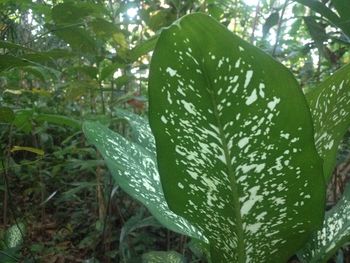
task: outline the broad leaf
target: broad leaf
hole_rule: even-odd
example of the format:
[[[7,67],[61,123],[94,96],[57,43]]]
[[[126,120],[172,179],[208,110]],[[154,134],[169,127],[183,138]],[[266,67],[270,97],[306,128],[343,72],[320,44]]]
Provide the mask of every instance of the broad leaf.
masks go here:
[[[83,130],[90,143],[94,144],[101,153],[105,160],[108,167],[117,183],[121,186],[123,190],[145,205],[157,220],[165,226],[172,230],[201,240],[205,240],[201,233],[184,219],[170,211],[164,197],[155,160],[155,156],[146,151],[142,146],[127,140],[120,135],[110,130],[104,126],[98,123],[86,122],[83,126]]]
[[[333,25],[339,27],[349,38],[350,34],[350,30],[348,25],[349,21],[345,21],[348,19],[340,17],[325,5],[321,2],[316,0],[295,0],[298,2],[310,8],[314,11],[320,14],[329,20]],[[344,0],[339,0],[342,1]]]
[[[306,101],[296,81],[286,68],[261,51],[234,35],[210,17],[202,14],[193,14],[184,17],[172,26],[162,31],[155,49],[151,63],[149,85],[150,107],[150,124],[156,139],[158,165],[165,196],[171,210],[187,219],[210,240],[212,262],[260,262],[284,262],[304,243],[312,231],[322,223],[325,188],[321,161],[314,146],[312,122]]]
[[[299,258],[305,263],[316,263],[327,262],[328,259],[333,256],[340,247],[346,243],[350,241],[350,220],[349,222],[350,214],[350,185],[348,185],[345,192],[342,197],[342,199],[338,202],[336,206],[326,213],[325,219],[323,223],[323,227],[312,235],[312,236],[301,251],[298,254]]]
[[[350,125],[350,65],[348,65],[339,70],[313,90],[306,95],[312,113],[315,131],[315,139],[316,147],[320,155],[324,160],[323,169],[326,180],[327,182],[330,178],[336,162],[336,156],[338,148],[346,132]]]
[[[341,17],[344,21],[345,22],[349,23],[350,15],[350,1],[342,0],[332,0],[331,2],[335,7],[337,11],[340,15]]]

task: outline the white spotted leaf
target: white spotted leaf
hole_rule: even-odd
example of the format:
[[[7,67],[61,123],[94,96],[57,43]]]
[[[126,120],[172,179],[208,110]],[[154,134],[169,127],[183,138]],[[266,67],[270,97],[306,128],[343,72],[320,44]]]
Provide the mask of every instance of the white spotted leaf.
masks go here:
[[[85,122],[83,126],[84,133],[90,143],[95,145],[104,158],[107,165],[115,180],[123,190],[146,206],[154,217],[162,224],[166,227],[176,232],[190,236],[203,241],[206,241],[202,234],[186,220],[172,212],[169,208],[165,200],[161,185],[157,168],[155,153],[151,154],[142,146],[136,143],[129,141],[117,133],[114,132],[101,124],[92,122]]]
[[[314,233],[306,244],[301,251],[298,252],[298,256],[303,263],[324,263],[333,256],[340,247],[346,243],[350,241],[350,220],[349,222],[350,214],[350,185],[348,185],[341,199],[337,204],[337,205],[327,212],[323,223],[323,227]]]
[[[336,162],[336,156],[338,148],[347,130],[350,126],[350,65],[347,65],[336,72],[317,87],[306,95],[311,111],[313,119],[315,131],[315,141],[316,147],[321,157],[324,161],[323,168],[326,181],[329,181]]]
[[[180,254],[174,251],[151,251],[153,252],[149,252],[142,255],[142,263],[185,263],[185,261],[184,257]]]
[[[158,166],[165,197],[171,210],[185,218],[202,231],[209,241],[212,261],[216,263],[238,262],[263,263],[281,263],[301,247],[313,230],[322,223],[325,188],[321,162],[314,145],[312,121],[305,98],[292,74],[282,65],[258,49],[237,37],[213,19],[203,14],[192,14],[184,17],[168,28],[162,31],[152,57],[149,81],[150,124],[156,140]]]
[[[156,150],[154,137],[151,130],[149,126],[148,120],[138,115],[126,110],[118,109],[117,111],[117,115],[121,118],[127,120],[131,128],[132,132],[132,139],[140,145],[144,147],[150,154],[154,156],[155,159],[156,155]]]

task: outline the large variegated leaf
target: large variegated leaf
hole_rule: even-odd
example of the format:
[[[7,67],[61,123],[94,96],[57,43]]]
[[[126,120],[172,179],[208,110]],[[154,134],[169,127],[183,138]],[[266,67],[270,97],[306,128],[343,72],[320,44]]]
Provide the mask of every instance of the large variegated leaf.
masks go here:
[[[326,213],[326,216],[322,228],[314,233],[310,239],[306,244],[302,250],[298,254],[300,260],[305,263],[322,263],[327,262],[328,259],[335,254],[338,249],[347,242],[349,242],[350,240],[350,185],[348,185],[344,194],[341,199],[336,206]]]
[[[261,51],[237,37],[211,18],[202,14],[192,14],[185,17],[161,33],[151,63],[149,84],[150,106],[150,124],[156,139],[158,165],[165,196],[170,208],[202,231],[210,241],[212,261],[216,263],[229,262],[248,263],[283,262],[305,242],[311,231],[322,223],[325,187],[322,172],[322,164],[314,146],[312,122],[305,98],[292,75],[286,68]]]
[[[312,91],[307,94],[307,96],[313,119],[315,131],[315,139],[316,147],[320,155],[324,160],[323,170],[327,182],[330,178],[336,162],[336,156],[338,148],[346,132],[350,125],[350,65],[347,65],[327,79]]]
[[[83,131],[89,142],[95,145],[103,156],[109,169],[117,183],[120,185],[123,190],[145,205],[156,219],[166,227],[174,231],[205,241],[207,240],[201,233],[186,220],[170,211],[164,197],[160,181],[156,163],[156,158],[141,146],[128,140],[99,123],[87,122],[83,126]]]

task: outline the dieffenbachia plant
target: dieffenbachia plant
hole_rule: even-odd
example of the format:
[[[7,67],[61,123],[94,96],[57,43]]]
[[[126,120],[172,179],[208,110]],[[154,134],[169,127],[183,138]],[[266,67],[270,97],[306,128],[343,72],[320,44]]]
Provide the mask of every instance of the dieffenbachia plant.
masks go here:
[[[154,216],[170,229],[183,233],[209,244],[213,262],[284,262],[308,241],[306,246],[298,254],[308,262],[320,245],[339,248],[350,234],[344,223],[339,228],[330,227],[334,236],[344,231],[342,238],[335,240],[335,246],[326,240],[319,243],[317,238],[308,239],[313,230],[313,237],[319,237],[318,232],[327,231],[329,217],[341,219],[336,208],[329,212],[322,227],[325,193],[325,185],[334,162],[324,162],[324,174],[321,161],[316,151],[325,159],[334,158],[336,151],[326,151],[337,147],[348,123],[342,110],[347,104],[346,98],[336,107],[332,101],[334,86],[340,90],[336,96],[348,96],[349,85],[346,73],[338,73],[308,95],[308,105],[295,80],[288,70],[261,51],[235,36],[211,18],[200,14],[193,14],[183,18],[161,33],[152,59],[149,84],[150,96],[150,120],[157,144],[158,174],[153,136],[149,129],[147,122],[138,117],[124,116],[135,130],[133,143],[99,124],[85,122],[84,131],[89,140],[101,151],[114,177],[125,191],[146,205]],[[315,131],[313,125],[308,107],[311,108]],[[339,72],[349,72],[348,68]]]
[[[305,98],[295,79],[287,69],[257,48],[240,39],[210,17],[200,14],[194,14],[185,17],[161,33],[152,57],[149,82],[150,124],[156,140],[158,165],[165,197],[171,210],[188,220],[208,238],[213,262],[250,262],[285,262],[306,240],[310,234],[321,222],[323,215],[325,185],[322,173],[322,163],[315,149],[312,122]]]

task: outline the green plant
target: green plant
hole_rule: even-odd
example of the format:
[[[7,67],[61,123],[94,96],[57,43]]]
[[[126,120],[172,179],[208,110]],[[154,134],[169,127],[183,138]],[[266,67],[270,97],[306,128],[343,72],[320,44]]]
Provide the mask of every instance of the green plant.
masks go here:
[[[157,161],[154,152],[146,149],[139,139],[148,139],[146,147],[155,149],[152,133],[137,133],[135,142],[128,141],[98,123],[84,123],[85,136],[99,149],[116,179],[127,192],[145,204],[153,215],[169,228],[196,238],[209,245],[212,262],[284,262],[294,253],[298,252],[299,257],[307,262],[325,262],[350,236],[350,232],[340,212],[349,213],[347,193],[341,203],[328,212],[322,225],[326,185],[335,164],[337,148],[349,125],[349,83],[350,67],[346,66],[320,85],[305,98],[293,77],[286,68],[256,48],[232,34],[212,19],[202,14],[193,14],[183,18],[161,33],[152,58],[149,84],[150,106],[150,122],[156,141]],[[311,232],[314,236],[308,241]]]

